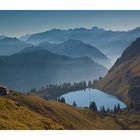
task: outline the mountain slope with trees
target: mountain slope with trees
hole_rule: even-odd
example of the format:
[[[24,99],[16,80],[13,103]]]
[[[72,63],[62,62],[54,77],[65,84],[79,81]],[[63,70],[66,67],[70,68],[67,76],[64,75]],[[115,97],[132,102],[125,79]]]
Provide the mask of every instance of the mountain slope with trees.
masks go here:
[[[122,55],[116,62],[105,77],[94,83],[94,87],[110,93],[117,96],[122,100],[126,102],[127,104],[131,104],[132,103],[139,106],[140,102],[140,38],[137,38],[136,41],[132,42],[123,53]]]

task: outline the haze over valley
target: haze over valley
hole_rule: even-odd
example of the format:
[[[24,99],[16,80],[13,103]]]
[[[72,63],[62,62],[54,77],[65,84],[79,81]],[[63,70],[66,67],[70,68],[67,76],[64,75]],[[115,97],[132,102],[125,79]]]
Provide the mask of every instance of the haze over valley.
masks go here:
[[[0,39],[0,121],[0,129],[25,129],[30,130],[41,129],[66,129],[71,130],[92,129],[123,130],[140,129],[140,41],[140,32],[139,21],[140,11],[17,11],[0,11]]]

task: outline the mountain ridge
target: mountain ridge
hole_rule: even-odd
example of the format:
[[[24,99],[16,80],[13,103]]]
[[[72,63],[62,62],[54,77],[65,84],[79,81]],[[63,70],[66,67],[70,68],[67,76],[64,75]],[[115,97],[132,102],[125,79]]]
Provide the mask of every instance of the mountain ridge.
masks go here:
[[[102,52],[95,47],[89,44],[82,42],[84,41],[74,39],[70,39],[63,42],[64,43],[55,44],[51,44],[47,42],[44,42],[38,45],[40,47],[42,47],[50,51],[51,52],[61,55],[65,55],[71,57],[82,57],[86,56],[91,58],[94,62],[95,61],[100,64],[106,66],[104,67],[109,67],[111,64],[111,60],[105,56]]]
[[[37,47],[26,47],[26,48],[21,51],[21,52],[14,54],[10,56],[4,56],[0,57],[0,60],[2,60],[2,62],[0,71],[1,81],[4,85],[8,85],[10,88],[23,91],[29,90],[36,87],[36,88],[40,88],[44,85],[50,84],[54,84],[68,82],[73,82],[85,80],[90,80],[96,78],[103,75],[107,72],[106,68],[96,63],[88,57],[71,58],[71,57],[56,54],[52,53],[45,49]],[[91,72],[94,71],[94,74]]]
[[[33,46],[31,45],[19,40],[18,38],[14,37],[13,38],[9,37],[5,37],[1,39],[0,40],[0,48],[1,52],[0,50],[0,56],[8,56],[18,52],[24,48],[26,47]]]
[[[116,62],[105,77],[98,81],[94,83],[94,87],[107,92],[109,93],[117,96],[126,103],[129,104],[133,101],[132,100],[130,97],[129,92],[133,88],[138,87],[140,86],[138,83],[140,75],[140,38],[137,38],[136,40],[129,45],[123,53],[122,55]],[[139,102],[139,95],[137,92],[137,98]],[[133,82],[131,81],[136,81],[137,78],[137,82]]]
[[[95,27],[94,27],[90,29],[82,28],[78,28],[63,30],[59,29],[51,30],[35,34],[33,34],[25,41],[27,42],[35,44],[38,44],[46,41],[52,43],[60,43],[65,41],[69,39],[75,39],[83,41],[84,43],[88,43],[94,46],[103,52],[104,52],[104,54],[112,58],[118,58],[127,46],[134,40],[138,37],[140,36],[140,33],[139,28],[131,29],[133,30],[123,31],[118,31],[106,30],[101,28]]]

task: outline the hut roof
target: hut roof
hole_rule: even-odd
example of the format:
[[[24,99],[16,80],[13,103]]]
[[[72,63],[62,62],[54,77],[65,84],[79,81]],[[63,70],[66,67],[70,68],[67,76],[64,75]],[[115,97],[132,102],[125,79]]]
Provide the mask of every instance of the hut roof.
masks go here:
[[[3,85],[0,85],[0,87],[7,89],[7,87]]]

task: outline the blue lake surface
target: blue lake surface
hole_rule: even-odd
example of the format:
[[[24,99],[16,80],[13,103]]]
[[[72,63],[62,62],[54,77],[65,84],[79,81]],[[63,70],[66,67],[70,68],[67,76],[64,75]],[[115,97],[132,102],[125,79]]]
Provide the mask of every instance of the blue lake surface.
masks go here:
[[[99,90],[95,89],[85,89],[87,90],[83,90],[72,92],[70,92],[61,96],[62,97],[64,97],[66,102],[67,103],[72,105],[74,101],[75,101],[78,107],[89,107],[90,102],[93,101],[95,102],[98,109],[99,111],[100,109],[100,107],[104,106],[106,110],[108,108],[113,109],[115,105],[120,104],[120,108],[124,108],[127,107],[125,103],[124,103],[114,96],[108,94]]]

